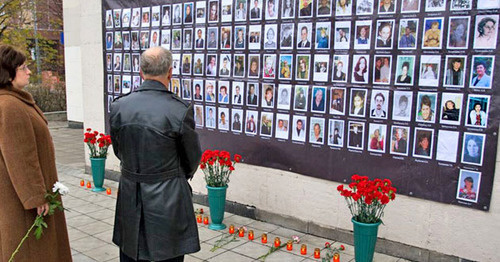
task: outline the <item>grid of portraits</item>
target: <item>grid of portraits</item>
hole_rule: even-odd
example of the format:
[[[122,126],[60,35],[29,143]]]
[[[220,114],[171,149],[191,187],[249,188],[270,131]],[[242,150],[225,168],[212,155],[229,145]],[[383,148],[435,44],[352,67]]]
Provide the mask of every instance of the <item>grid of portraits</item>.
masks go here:
[[[457,199],[465,203],[477,203],[486,143],[487,128],[491,126],[490,105],[493,94],[498,36],[499,8],[498,0],[264,0],[204,0],[169,2],[159,5],[104,10],[106,86],[108,106],[114,98],[137,89],[142,81],[139,75],[140,53],[149,47],[162,46],[173,52],[173,76],[169,89],[180,97],[194,104],[196,126],[200,129],[230,134],[237,133],[316,147],[344,150],[346,154],[365,152],[375,157],[389,156],[397,159],[421,162],[438,161],[457,167]]]

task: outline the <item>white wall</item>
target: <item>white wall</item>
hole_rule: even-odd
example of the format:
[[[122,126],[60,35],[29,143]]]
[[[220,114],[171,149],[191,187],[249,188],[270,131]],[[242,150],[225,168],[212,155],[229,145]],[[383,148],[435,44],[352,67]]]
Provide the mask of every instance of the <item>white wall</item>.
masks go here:
[[[499,261],[498,249],[500,245],[500,183],[500,170],[498,157],[490,210],[486,212],[399,195],[395,201],[390,203],[385,212],[384,225],[380,227],[380,237],[418,247],[477,261]],[[352,229],[349,212],[344,200],[338,194],[336,190],[337,183],[309,177],[289,172],[249,165],[239,164],[232,176],[228,193],[228,200],[248,205],[252,205],[259,209],[274,213],[293,216],[301,220],[314,222],[321,225],[349,230]],[[66,75],[74,82],[81,81],[85,127],[104,130],[103,78],[101,12],[100,1],[64,0],[65,16],[65,32],[69,25],[79,28],[80,34],[66,34],[67,44],[80,36],[80,44],[71,45],[70,48],[80,48],[81,65],[66,65],[67,69],[81,67],[81,75]],[[198,172],[192,182],[194,191],[206,194],[202,173]],[[119,171],[119,163],[110,150],[107,167]],[[78,108],[80,105],[72,100],[68,100],[68,108]],[[71,11],[82,11],[79,15],[74,13],[70,17],[65,15]],[[74,19],[80,19],[79,26],[75,25]],[[500,159],[500,151],[496,154]]]

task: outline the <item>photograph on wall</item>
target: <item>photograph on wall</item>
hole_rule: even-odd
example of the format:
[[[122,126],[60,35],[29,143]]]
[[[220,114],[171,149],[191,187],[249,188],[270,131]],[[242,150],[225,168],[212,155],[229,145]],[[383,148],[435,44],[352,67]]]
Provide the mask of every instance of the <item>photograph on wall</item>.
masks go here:
[[[114,40],[114,44],[113,48],[116,50],[121,50],[123,48],[122,33],[121,31],[115,31]]]
[[[232,20],[232,9],[233,11],[232,4],[232,0],[221,0],[221,22],[231,22]]]
[[[349,55],[335,55],[333,56],[333,60],[332,81],[335,82],[347,82],[348,71],[349,65]]]
[[[141,50],[144,50],[149,49],[150,45],[149,38],[149,31],[141,31],[140,34],[140,42]],[[176,43],[178,44],[178,48],[176,49],[180,50],[180,30],[178,30],[178,38]]]
[[[175,75],[180,75],[181,56],[179,53],[172,53],[172,74]]]
[[[315,48],[318,50],[327,49],[329,51],[330,47],[331,23],[329,22],[320,22],[316,23],[316,34]],[[327,0],[319,0],[322,1],[329,1]]]
[[[235,30],[234,49],[245,49],[247,41],[246,40],[246,26],[237,26],[236,25]]]
[[[387,126],[383,124],[371,123],[369,125],[368,142],[369,140],[368,151],[380,153],[385,153],[386,148],[385,147],[387,130]]]
[[[220,54],[219,59],[220,59],[219,64],[219,76],[222,77],[228,77],[231,75],[232,63],[232,59],[230,54]]]
[[[311,49],[312,31],[312,23],[298,23],[297,28],[297,49]],[[298,0],[301,1],[303,0]]]
[[[434,129],[420,128],[416,127],[415,130],[413,150],[413,157],[432,159],[433,146],[434,138]]]
[[[283,0],[281,3],[282,12],[281,13],[281,18],[283,19],[294,18],[295,16],[295,2],[299,0]]]
[[[350,111],[349,115],[352,116],[360,117],[364,118],[365,116],[365,106],[367,95],[367,90],[365,89],[361,89],[353,88],[351,89],[350,106]]]
[[[182,40],[181,42],[182,36],[181,37],[182,32],[181,29],[172,29],[172,50],[181,50],[182,44]],[[142,46],[142,37],[141,38],[141,48]],[[141,31],[141,36],[142,36],[142,32]],[[142,48],[143,50],[145,49],[143,48]]]
[[[396,77],[395,81],[397,85],[410,86],[414,85],[413,84],[414,75],[415,63],[415,56],[404,56],[400,55],[402,56],[397,56]]]
[[[332,2],[334,0],[317,0],[317,9],[316,11],[317,17],[329,17],[331,16]]]
[[[325,113],[326,109],[325,103],[326,105],[327,94],[326,87],[316,86],[314,86],[312,90],[311,103],[311,112],[316,113]]]
[[[325,119],[323,118],[312,117],[311,116],[310,121],[309,144],[310,143],[315,144],[319,144],[323,145],[324,143],[324,135]]]
[[[105,19],[105,25],[106,29],[113,29],[113,19],[112,10],[106,10]]]
[[[203,112],[203,106],[201,105],[194,105],[194,111],[195,123],[196,127],[203,127],[204,125],[204,120],[203,122],[204,117]]]
[[[160,6],[153,6],[151,10],[151,26],[154,27],[159,27],[160,25]]]
[[[204,87],[203,80],[196,79],[194,81],[193,79],[194,93],[193,97],[194,101],[203,101],[204,93]]]
[[[132,10],[132,14],[131,27],[139,27],[142,20],[141,12],[141,8],[133,8]]]
[[[335,22],[335,28],[334,35],[335,33],[334,41],[335,41],[334,45],[334,49],[349,49],[350,45],[350,41],[351,23],[347,21],[340,21]]]
[[[247,83],[247,90],[246,102],[247,106],[258,106],[259,88],[259,83],[258,83],[251,82]]]
[[[376,0],[359,0],[357,1],[356,2],[356,14],[359,15],[369,15],[373,14],[374,5],[374,1]]]
[[[183,47],[184,50],[188,50],[192,49],[193,45],[193,31],[190,27],[189,29],[184,29]]]
[[[293,55],[289,54],[280,54],[280,58],[279,65],[280,65],[279,70],[279,79],[284,80],[290,80],[292,79],[293,65]]]
[[[244,82],[240,82],[234,81],[232,84],[232,104],[235,105],[243,105],[244,100],[244,96],[243,95],[245,90],[244,87]]]
[[[230,26],[226,27],[221,27],[220,31],[221,39],[221,44],[220,48],[223,49],[231,49],[232,44],[231,39],[231,35],[232,27]]]
[[[205,24],[206,22],[206,1],[197,1],[196,4],[196,23],[199,24]]]
[[[114,90],[114,94],[116,95],[120,95],[121,93],[122,88],[121,81],[121,75],[115,75],[113,76]]]
[[[372,89],[371,95],[372,97],[370,103],[370,118],[383,119],[387,119],[388,106],[389,102],[389,91],[387,90],[380,90]]]
[[[499,9],[500,7],[500,2],[499,2],[496,0],[478,0],[477,9]]]
[[[129,75],[123,75],[122,80],[122,94],[127,94],[131,92],[132,84],[131,76]]]
[[[171,43],[171,30],[169,29],[165,29],[161,30],[161,46],[168,50],[170,49]]]
[[[307,86],[297,85],[295,86],[294,103],[294,110],[301,111],[307,111],[308,95],[309,87]]]
[[[434,123],[436,119],[435,115],[437,106],[437,93],[431,92],[418,92],[417,98],[416,111],[416,117],[415,121],[418,122],[430,123]]]
[[[151,13],[150,7],[142,7],[142,12],[141,27],[146,28],[150,27],[151,17],[150,13]]]
[[[467,119],[466,125],[473,127],[481,127],[485,128],[487,125],[489,115],[490,97],[489,95],[469,95],[467,105],[467,111],[466,115]]]
[[[409,144],[408,142],[410,138],[410,128],[405,126],[392,126],[391,130],[391,134],[390,153],[396,155],[408,156],[408,152]]]
[[[231,120],[231,131],[234,132],[241,133],[242,131],[242,126],[243,110],[237,109],[232,109],[231,111],[232,115]]]
[[[206,119],[205,124],[207,128],[215,129],[216,125],[215,115],[216,113],[216,108],[213,106],[206,106]]]
[[[257,50],[261,48],[261,25],[250,25],[249,28],[249,37],[248,39],[249,43],[248,45],[250,50]]]
[[[309,81],[310,69],[310,55],[306,55],[300,54],[301,55],[297,55],[296,68],[296,78],[294,78],[298,81]]]
[[[119,9],[115,9],[113,10],[114,22],[114,27],[116,28],[120,28],[121,26],[121,11],[123,10]]]
[[[205,72],[206,74],[206,76],[216,76],[217,74],[217,54],[207,54],[207,60],[206,58],[207,63]]]
[[[248,78],[259,78],[260,66],[260,55],[258,54],[250,54],[248,57],[249,62],[248,69]]]
[[[190,53],[184,53],[182,56],[182,75],[190,75],[191,73],[191,69],[192,61],[191,63],[192,58],[192,54]]]
[[[235,7],[234,5],[235,11],[235,21],[246,21],[247,19],[247,15],[248,11],[247,7],[247,1],[245,0],[235,0]]]
[[[369,70],[369,55],[365,54],[361,55],[353,55],[353,64],[352,77],[351,82],[354,83],[367,84],[368,82]]]
[[[347,147],[352,149],[363,150],[364,146],[364,134],[365,124],[366,123],[362,122],[349,121],[348,134],[348,143]]]
[[[305,142],[306,138],[306,134],[307,118],[304,116],[293,115],[292,127],[292,131],[291,129],[292,135],[292,140],[301,142]]]
[[[156,47],[159,46],[159,30],[152,30],[151,33],[150,48],[152,47]],[[184,47],[186,48],[185,44]]]
[[[113,36],[113,32],[106,32],[106,50],[108,50],[109,51],[113,49],[113,43],[114,45]]]
[[[195,28],[196,35],[195,38],[195,44],[194,48],[198,50],[204,50],[205,46],[205,27]]]
[[[417,38],[418,32],[418,24],[419,20],[417,19],[401,19],[399,23],[399,29],[398,33],[399,37],[398,46],[399,49],[416,49]]]
[[[443,86],[448,87],[454,87],[463,88],[465,81],[466,62],[466,56],[446,56],[446,57]]]
[[[229,91],[230,85],[229,81],[219,81],[218,84],[218,91],[219,89],[218,96],[218,103],[221,104],[228,104],[229,102]]]
[[[265,20],[270,20],[277,19],[278,17],[278,11],[279,1],[277,0],[265,0],[266,5],[265,6]]]
[[[262,1],[264,0],[252,0],[254,1],[250,1],[250,20],[261,20],[262,18]]]
[[[338,16],[348,16],[352,15],[352,7],[353,1],[351,0],[334,0],[335,2],[335,15]]]
[[[497,45],[499,15],[487,14],[489,15],[478,15],[475,17],[476,21],[474,29],[474,49],[495,49]]]
[[[123,56],[123,72],[131,72],[131,57],[129,53],[124,53]]]
[[[440,70],[441,64],[441,56],[437,55],[420,55],[420,65],[419,86],[426,86],[437,87],[439,83]]]
[[[371,31],[372,22],[371,20],[361,21],[357,20],[355,26],[355,32],[354,49],[358,50],[365,49],[370,49],[371,41],[371,35],[372,29]]]
[[[450,10],[455,11],[467,10],[471,10],[472,8],[472,0],[452,0],[450,6]],[[496,1],[498,0],[494,0],[492,1]],[[480,9],[479,6],[478,9]]]
[[[263,59],[264,64],[263,67],[263,78],[271,79],[275,79],[276,77],[276,55],[274,54],[264,54]]]
[[[213,80],[206,80],[205,85],[205,101],[208,102],[215,103],[216,101],[215,91],[216,87],[216,82]]]
[[[423,31],[422,42],[422,49],[442,49],[442,43],[443,27],[444,17],[440,17],[438,18],[425,18],[424,21],[423,28],[422,33]]]
[[[273,124],[273,113],[267,112],[261,112],[260,129],[260,135],[266,137],[270,137],[272,136]]]
[[[171,5],[163,5],[162,8],[162,20],[161,22],[162,26],[167,26],[171,25]]]
[[[394,91],[393,100],[392,120],[405,121],[410,121],[411,117],[411,113],[413,97],[413,92],[409,91]]]
[[[444,0],[426,0],[425,7],[425,11],[428,12],[435,12],[444,11],[446,7],[446,1]]]
[[[208,22],[211,23],[215,23],[219,21],[219,1],[217,0],[210,0],[208,4],[209,13],[208,16]]]
[[[128,31],[124,31],[123,33],[122,31],[123,48],[123,50],[128,50],[126,51],[130,50],[131,45],[130,36],[130,32]]]
[[[301,18],[306,18],[311,17],[313,16],[313,12],[314,0],[298,0],[299,4],[298,17]]]
[[[285,84],[279,84],[278,89],[278,99],[277,108],[280,109],[286,110],[290,110],[290,103],[291,99],[292,89],[291,85]]]
[[[377,20],[377,32],[375,48],[378,49],[392,49],[393,45],[394,29],[395,21],[393,20]]]
[[[132,31],[131,34],[131,49],[134,50],[140,50],[140,44],[139,39],[140,41],[139,31]]]
[[[459,93],[442,93],[441,98],[441,113],[440,122],[441,124],[460,125],[461,121],[463,98],[463,94]]]
[[[465,132],[464,135],[462,149],[462,155],[461,162],[465,164],[469,164],[473,165],[482,166],[483,162],[484,147],[486,138],[486,134],[471,133]]]
[[[224,130],[228,131],[229,129],[229,109],[227,108],[223,108],[219,107],[218,110],[218,129],[220,130]]]
[[[208,27],[207,32],[208,41],[207,42],[207,49],[217,49],[218,47],[218,27]]]
[[[170,89],[168,90],[172,92],[179,97],[181,96],[180,87],[180,79],[178,78],[172,78],[171,81],[171,85],[169,87]]]
[[[110,53],[106,54],[106,70],[109,72],[113,70],[113,61],[112,54],[108,54]]]
[[[245,55],[234,54],[234,58],[233,59],[234,63],[233,76],[237,78],[241,78],[245,77],[245,64],[246,66],[245,59]]]
[[[379,4],[378,11],[379,14],[391,14],[395,13],[396,6],[397,2],[397,0],[379,0]]]
[[[330,108],[329,113],[335,115],[344,115],[345,113],[345,100],[346,88],[333,87],[331,88],[330,101]]]
[[[344,122],[343,120],[339,120],[329,119],[329,127],[328,144],[329,146],[338,147],[343,147],[344,139]]]
[[[112,75],[107,75],[106,81],[107,87],[107,92],[110,94],[114,93],[113,92],[113,84]]]
[[[107,108],[107,112],[110,113],[111,109],[111,107],[110,109],[112,103],[114,99],[112,95],[108,95],[108,101]]]
[[[263,93],[261,104],[263,108],[274,108],[275,96],[275,88],[274,84],[267,83],[263,83],[262,86],[262,95]]]
[[[195,52],[193,60],[194,62],[193,71],[193,75],[199,76],[203,76],[203,72],[205,63],[205,58],[204,54],[196,53]]]
[[[456,131],[440,130],[438,132],[437,141],[436,160],[448,162],[452,163],[456,163],[457,156],[459,136],[460,133]]]
[[[485,88],[490,89],[492,86],[494,64],[495,56],[478,56],[474,55],[472,59],[471,67],[470,88]]]
[[[330,55],[325,55],[315,54],[314,57],[314,66],[313,81],[323,82],[327,82],[328,80],[328,71],[330,59]]]
[[[390,55],[375,55],[375,59],[373,73],[373,83],[376,84],[383,84],[387,85],[390,84],[392,68],[392,56]]]
[[[133,76],[132,79],[133,83],[132,84],[132,91],[137,91],[141,84],[141,77],[139,76]]]
[[[245,133],[248,135],[256,135],[257,133],[258,112],[258,111],[251,110],[247,110],[246,112],[245,119]]]
[[[481,172],[472,171],[463,169],[460,169],[460,173],[458,179],[457,188],[457,192],[456,199],[470,202],[477,203],[478,199],[481,179]]]
[[[280,49],[293,49],[294,32],[295,24],[291,23],[281,23]]]
[[[279,139],[283,139],[288,140],[289,134],[288,129],[289,131],[289,118],[290,118],[288,114],[278,114],[280,113],[276,114],[276,124],[275,137]]]
[[[452,49],[468,49],[469,35],[470,16],[459,16],[457,17],[450,17],[448,24],[448,35],[447,48]]]
[[[120,53],[115,53],[114,56],[114,61],[113,68],[115,73],[120,72],[121,72],[122,66],[122,54]]]
[[[182,94],[182,98],[185,100],[191,100],[191,88],[192,79],[182,79],[182,88],[181,92]]]

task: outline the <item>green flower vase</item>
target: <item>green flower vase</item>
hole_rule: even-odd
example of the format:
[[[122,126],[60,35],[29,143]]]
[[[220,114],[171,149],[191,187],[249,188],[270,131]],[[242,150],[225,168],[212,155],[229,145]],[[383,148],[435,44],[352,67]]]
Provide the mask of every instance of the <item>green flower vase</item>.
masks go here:
[[[105,188],[103,188],[104,179],[105,175],[105,166],[106,158],[90,158],[91,166],[91,170],[93,179],[94,187],[92,190],[94,192],[100,192],[105,191]]]
[[[381,222],[375,223],[362,223],[357,221],[352,219],[354,234],[355,262],[372,262],[376,243],[377,242],[378,228]]]
[[[222,223],[224,217],[226,197],[227,185],[224,187],[212,187],[207,185],[206,187],[208,191],[208,199],[210,211],[211,222],[208,227],[209,229],[216,230],[221,230],[226,228],[226,225]]]

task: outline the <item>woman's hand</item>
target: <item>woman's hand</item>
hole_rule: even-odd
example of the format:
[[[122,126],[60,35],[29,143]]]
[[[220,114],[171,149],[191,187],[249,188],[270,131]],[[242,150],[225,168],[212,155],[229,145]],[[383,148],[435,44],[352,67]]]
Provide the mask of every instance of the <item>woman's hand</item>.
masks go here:
[[[39,215],[43,215],[43,216],[47,215],[47,214],[49,210],[49,205],[50,204],[46,203],[38,207],[37,208],[37,214]]]

